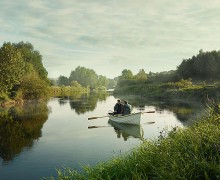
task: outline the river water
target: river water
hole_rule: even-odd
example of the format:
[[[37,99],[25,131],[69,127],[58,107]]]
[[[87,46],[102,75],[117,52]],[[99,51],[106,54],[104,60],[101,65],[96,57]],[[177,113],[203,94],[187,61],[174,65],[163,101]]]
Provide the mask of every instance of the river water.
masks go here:
[[[111,95],[105,94],[83,96],[80,98],[53,98],[47,102],[31,102],[21,107],[17,107],[6,109],[0,109],[0,180],[8,179],[38,179],[51,176],[57,177],[56,168],[60,169],[68,167],[80,170],[82,165],[88,165],[92,166],[100,162],[106,161],[116,156],[129,152],[140,144],[143,139],[155,139],[176,127],[182,128],[188,125],[194,120],[201,115],[203,107],[194,103],[189,102],[163,102],[159,101],[155,102],[144,101],[143,98],[129,97],[123,97],[131,103],[133,107],[132,112],[138,112],[155,111],[155,113],[144,113],[142,117],[140,126],[120,126],[109,124],[108,117],[104,117],[88,121],[88,117],[105,116],[109,110],[112,110],[117,98]]]

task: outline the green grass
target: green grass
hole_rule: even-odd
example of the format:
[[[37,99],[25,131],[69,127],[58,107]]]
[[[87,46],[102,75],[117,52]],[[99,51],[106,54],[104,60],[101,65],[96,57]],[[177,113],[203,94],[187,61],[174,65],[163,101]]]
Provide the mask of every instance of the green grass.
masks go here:
[[[182,129],[175,129],[168,134],[168,136],[161,136],[158,140],[152,141],[146,141],[139,147],[135,149],[130,153],[99,164],[94,167],[84,166],[82,172],[78,172],[70,169],[60,170],[58,172],[58,179],[86,179],[93,180],[128,179],[130,180],[155,179],[220,179],[220,117],[219,113],[211,113],[196,122],[193,126]]]

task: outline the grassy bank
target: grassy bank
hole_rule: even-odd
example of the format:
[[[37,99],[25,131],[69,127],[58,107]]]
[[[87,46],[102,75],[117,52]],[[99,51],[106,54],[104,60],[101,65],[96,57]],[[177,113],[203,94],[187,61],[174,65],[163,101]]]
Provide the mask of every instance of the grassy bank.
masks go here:
[[[140,94],[141,96],[146,98],[169,99],[178,97],[179,98],[184,98],[190,99],[197,98],[204,98],[208,95],[210,97],[214,98],[218,98],[219,96],[220,87],[220,83],[216,82],[211,85],[203,84],[194,84],[191,82],[187,80],[182,80],[178,82],[158,83],[150,83],[146,81],[145,83],[139,83],[136,81],[126,82],[121,82],[115,89],[114,94],[117,95],[127,95]]]
[[[219,162],[220,158],[220,143],[219,139],[220,135],[220,111],[218,106],[214,112],[213,107],[206,116],[199,120],[191,127],[183,129],[175,129],[166,136],[164,135],[157,140],[153,141],[145,141],[141,146],[129,153],[120,157],[111,159],[110,161],[104,162],[94,167],[84,167],[83,173],[68,169],[58,172],[58,179],[97,179],[101,180],[112,179],[175,179],[220,179],[220,166]]]

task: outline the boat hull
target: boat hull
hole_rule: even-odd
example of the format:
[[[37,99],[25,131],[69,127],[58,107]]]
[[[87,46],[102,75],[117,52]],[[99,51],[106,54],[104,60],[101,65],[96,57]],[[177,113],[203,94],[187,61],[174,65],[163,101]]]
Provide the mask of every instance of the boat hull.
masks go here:
[[[119,123],[127,124],[140,125],[140,122],[142,113],[141,112],[139,113],[134,113],[126,115],[122,116],[124,115],[117,115],[111,116],[108,118],[112,121]]]

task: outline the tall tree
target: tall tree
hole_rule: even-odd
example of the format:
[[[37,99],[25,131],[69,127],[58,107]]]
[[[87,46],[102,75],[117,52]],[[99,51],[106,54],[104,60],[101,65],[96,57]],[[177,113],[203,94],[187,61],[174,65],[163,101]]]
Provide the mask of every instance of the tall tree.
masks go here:
[[[4,93],[10,90],[14,85],[19,83],[25,72],[25,63],[23,60],[23,58],[21,52],[14,46],[10,43],[4,43],[2,47],[0,49],[0,75],[1,73],[0,80],[0,92]]]
[[[14,46],[21,52],[23,59],[26,63],[28,63],[32,64],[35,70],[38,74],[40,78],[48,82],[50,81],[47,78],[48,73],[46,69],[44,67],[42,61],[42,56],[38,51],[34,50],[34,48],[32,44],[27,42],[26,43],[22,42],[18,42],[20,43],[13,43],[13,47]]]

